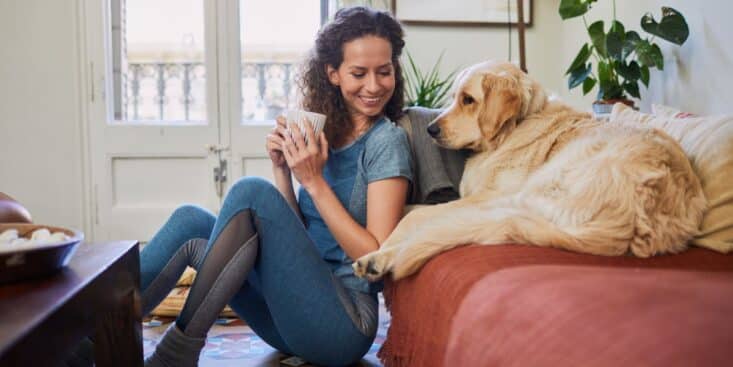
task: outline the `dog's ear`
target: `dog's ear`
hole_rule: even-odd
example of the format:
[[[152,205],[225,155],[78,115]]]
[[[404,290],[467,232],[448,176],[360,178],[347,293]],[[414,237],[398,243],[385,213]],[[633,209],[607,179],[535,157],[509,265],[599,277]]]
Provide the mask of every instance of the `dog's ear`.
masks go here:
[[[516,124],[517,119],[520,118],[523,100],[523,91],[517,79],[507,75],[499,75],[490,73],[483,76],[482,85],[484,96],[484,100],[478,117],[478,121],[483,135],[487,141],[495,140],[499,144],[507,132],[511,131]]]
[[[522,89],[522,101],[521,112],[519,118],[520,120],[534,113],[541,111],[544,107],[547,101],[547,95],[543,87],[537,82],[520,70],[517,76],[519,78]]]

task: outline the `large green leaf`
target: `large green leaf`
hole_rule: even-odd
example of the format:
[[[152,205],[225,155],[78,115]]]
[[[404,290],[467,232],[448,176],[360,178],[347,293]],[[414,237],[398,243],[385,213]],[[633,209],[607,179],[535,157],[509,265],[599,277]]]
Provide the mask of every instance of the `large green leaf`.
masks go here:
[[[638,43],[641,39],[638,33],[633,30],[626,32],[625,38],[622,49],[622,59],[624,60],[635,50]]]
[[[579,68],[583,67],[588,60],[591,55],[591,48],[585,43],[573,61],[568,69],[565,74],[569,74],[575,70]]]
[[[611,68],[609,64],[605,62],[602,61],[598,63],[598,76],[600,85],[603,86],[610,84],[612,79]]]
[[[615,32],[621,34],[621,35],[625,34],[625,28],[624,26],[620,21],[614,20],[611,25],[611,28],[609,29],[609,33],[611,32]]]
[[[669,7],[662,7],[662,18],[658,24],[651,13],[646,13],[641,19],[641,27],[647,32],[678,45],[682,45],[687,39],[689,35],[689,28],[683,15],[674,9]]]
[[[663,56],[661,50],[657,44],[652,44],[651,52],[651,56],[654,61],[655,64],[659,70],[663,70],[664,66],[664,61]]]
[[[637,43],[636,52],[639,60],[642,66],[653,67],[655,66],[655,61],[652,55],[653,50],[652,45],[648,40],[644,39]]]
[[[623,89],[614,76],[613,71],[613,66],[610,64],[602,61],[598,63],[598,70],[599,86],[598,99],[611,99],[623,97]]]
[[[591,77],[587,77],[583,83],[583,94],[585,95],[592,90],[592,88],[596,85],[596,81],[595,78]]]
[[[614,21],[606,37],[606,49],[609,56],[617,60],[623,60],[623,55],[622,51],[623,49],[625,38],[625,31],[623,26],[619,21]]]
[[[559,13],[562,19],[568,19],[584,15],[590,8],[590,4],[598,0],[561,0],[559,8]]]
[[[606,36],[604,30],[604,22],[601,20],[595,22],[588,27],[588,32],[591,39],[593,45],[600,55],[605,57],[607,55],[606,50]]]
[[[633,80],[634,82],[641,77],[641,73],[639,65],[636,61],[631,61],[628,65],[624,62],[618,62],[616,69],[620,75],[624,78],[628,80]]]
[[[568,80],[568,89],[572,89],[583,83],[591,72],[592,70],[592,65],[589,63],[583,67],[578,68],[572,71],[570,76]]]
[[[624,98],[624,89],[620,85],[616,84],[611,84],[604,86],[600,87],[597,95],[597,99],[601,100],[618,99]]]
[[[641,66],[640,69],[640,78],[643,83],[647,88],[649,86],[650,76],[649,66]]]
[[[628,81],[623,84],[624,91],[625,89],[632,97],[640,98],[638,83],[635,81],[632,82]]]

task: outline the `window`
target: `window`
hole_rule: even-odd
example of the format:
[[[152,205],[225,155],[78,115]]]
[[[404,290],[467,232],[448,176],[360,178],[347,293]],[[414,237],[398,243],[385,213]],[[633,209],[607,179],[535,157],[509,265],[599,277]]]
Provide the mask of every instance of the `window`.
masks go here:
[[[113,85],[114,117],[116,121],[136,122],[205,123],[207,108],[206,92],[207,75],[205,62],[204,13],[204,0],[112,0]]]
[[[294,106],[297,102],[297,89],[295,78],[300,64],[313,44],[317,32],[321,23],[321,9],[315,1],[280,0],[240,0],[241,85],[242,107],[242,122],[272,120],[278,115],[282,114],[284,109]]]
[[[311,46],[318,29],[328,14],[329,0],[239,0],[239,60],[220,60],[215,49],[206,44],[208,34],[217,34],[217,23],[230,19],[226,13],[207,18],[204,7],[226,0],[109,0],[111,5],[112,101],[114,124],[198,125],[207,123],[207,109],[228,108],[218,92],[207,99],[207,83],[215,83],[215,75],[207,74],[207,65],[216,65],[220,68],[226,68],[234,62],[240,62],[240,76],[237,87],[241,89],[241,122],[268,121],[296,103],[297,93],[295,82],[298,66]],[[236,47],[217,40],[217,47]]]

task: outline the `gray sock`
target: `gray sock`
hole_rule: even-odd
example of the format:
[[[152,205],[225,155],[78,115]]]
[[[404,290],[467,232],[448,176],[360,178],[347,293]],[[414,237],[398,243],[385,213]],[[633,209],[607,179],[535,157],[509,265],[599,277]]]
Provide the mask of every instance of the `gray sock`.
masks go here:
[[[144,367],[197,367],[200,353],[205,344],[205,338],[187,336],[180,330],[174,321],[167,330],[160,343],[156,347],[156,351],[149,357],[145,359]]]

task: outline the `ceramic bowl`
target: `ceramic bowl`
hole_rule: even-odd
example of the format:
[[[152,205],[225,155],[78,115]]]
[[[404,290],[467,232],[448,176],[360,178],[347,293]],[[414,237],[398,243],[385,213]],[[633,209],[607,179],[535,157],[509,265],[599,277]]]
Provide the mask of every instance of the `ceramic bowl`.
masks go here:
[[[13,248],[12,246],[0,245],[0,284],[11,283],[28,279],[34,279],[54,274],[62,268],[67,265],[76,249],[84,238],[83,233],[76,230],[53,226],[27,223],[0,223],[0,233],[10,229],[17,229],[19,237],[29,237],[35,230],[46,228],[53,233],[58,231],[66,233],[70,238],[62,242]]]

